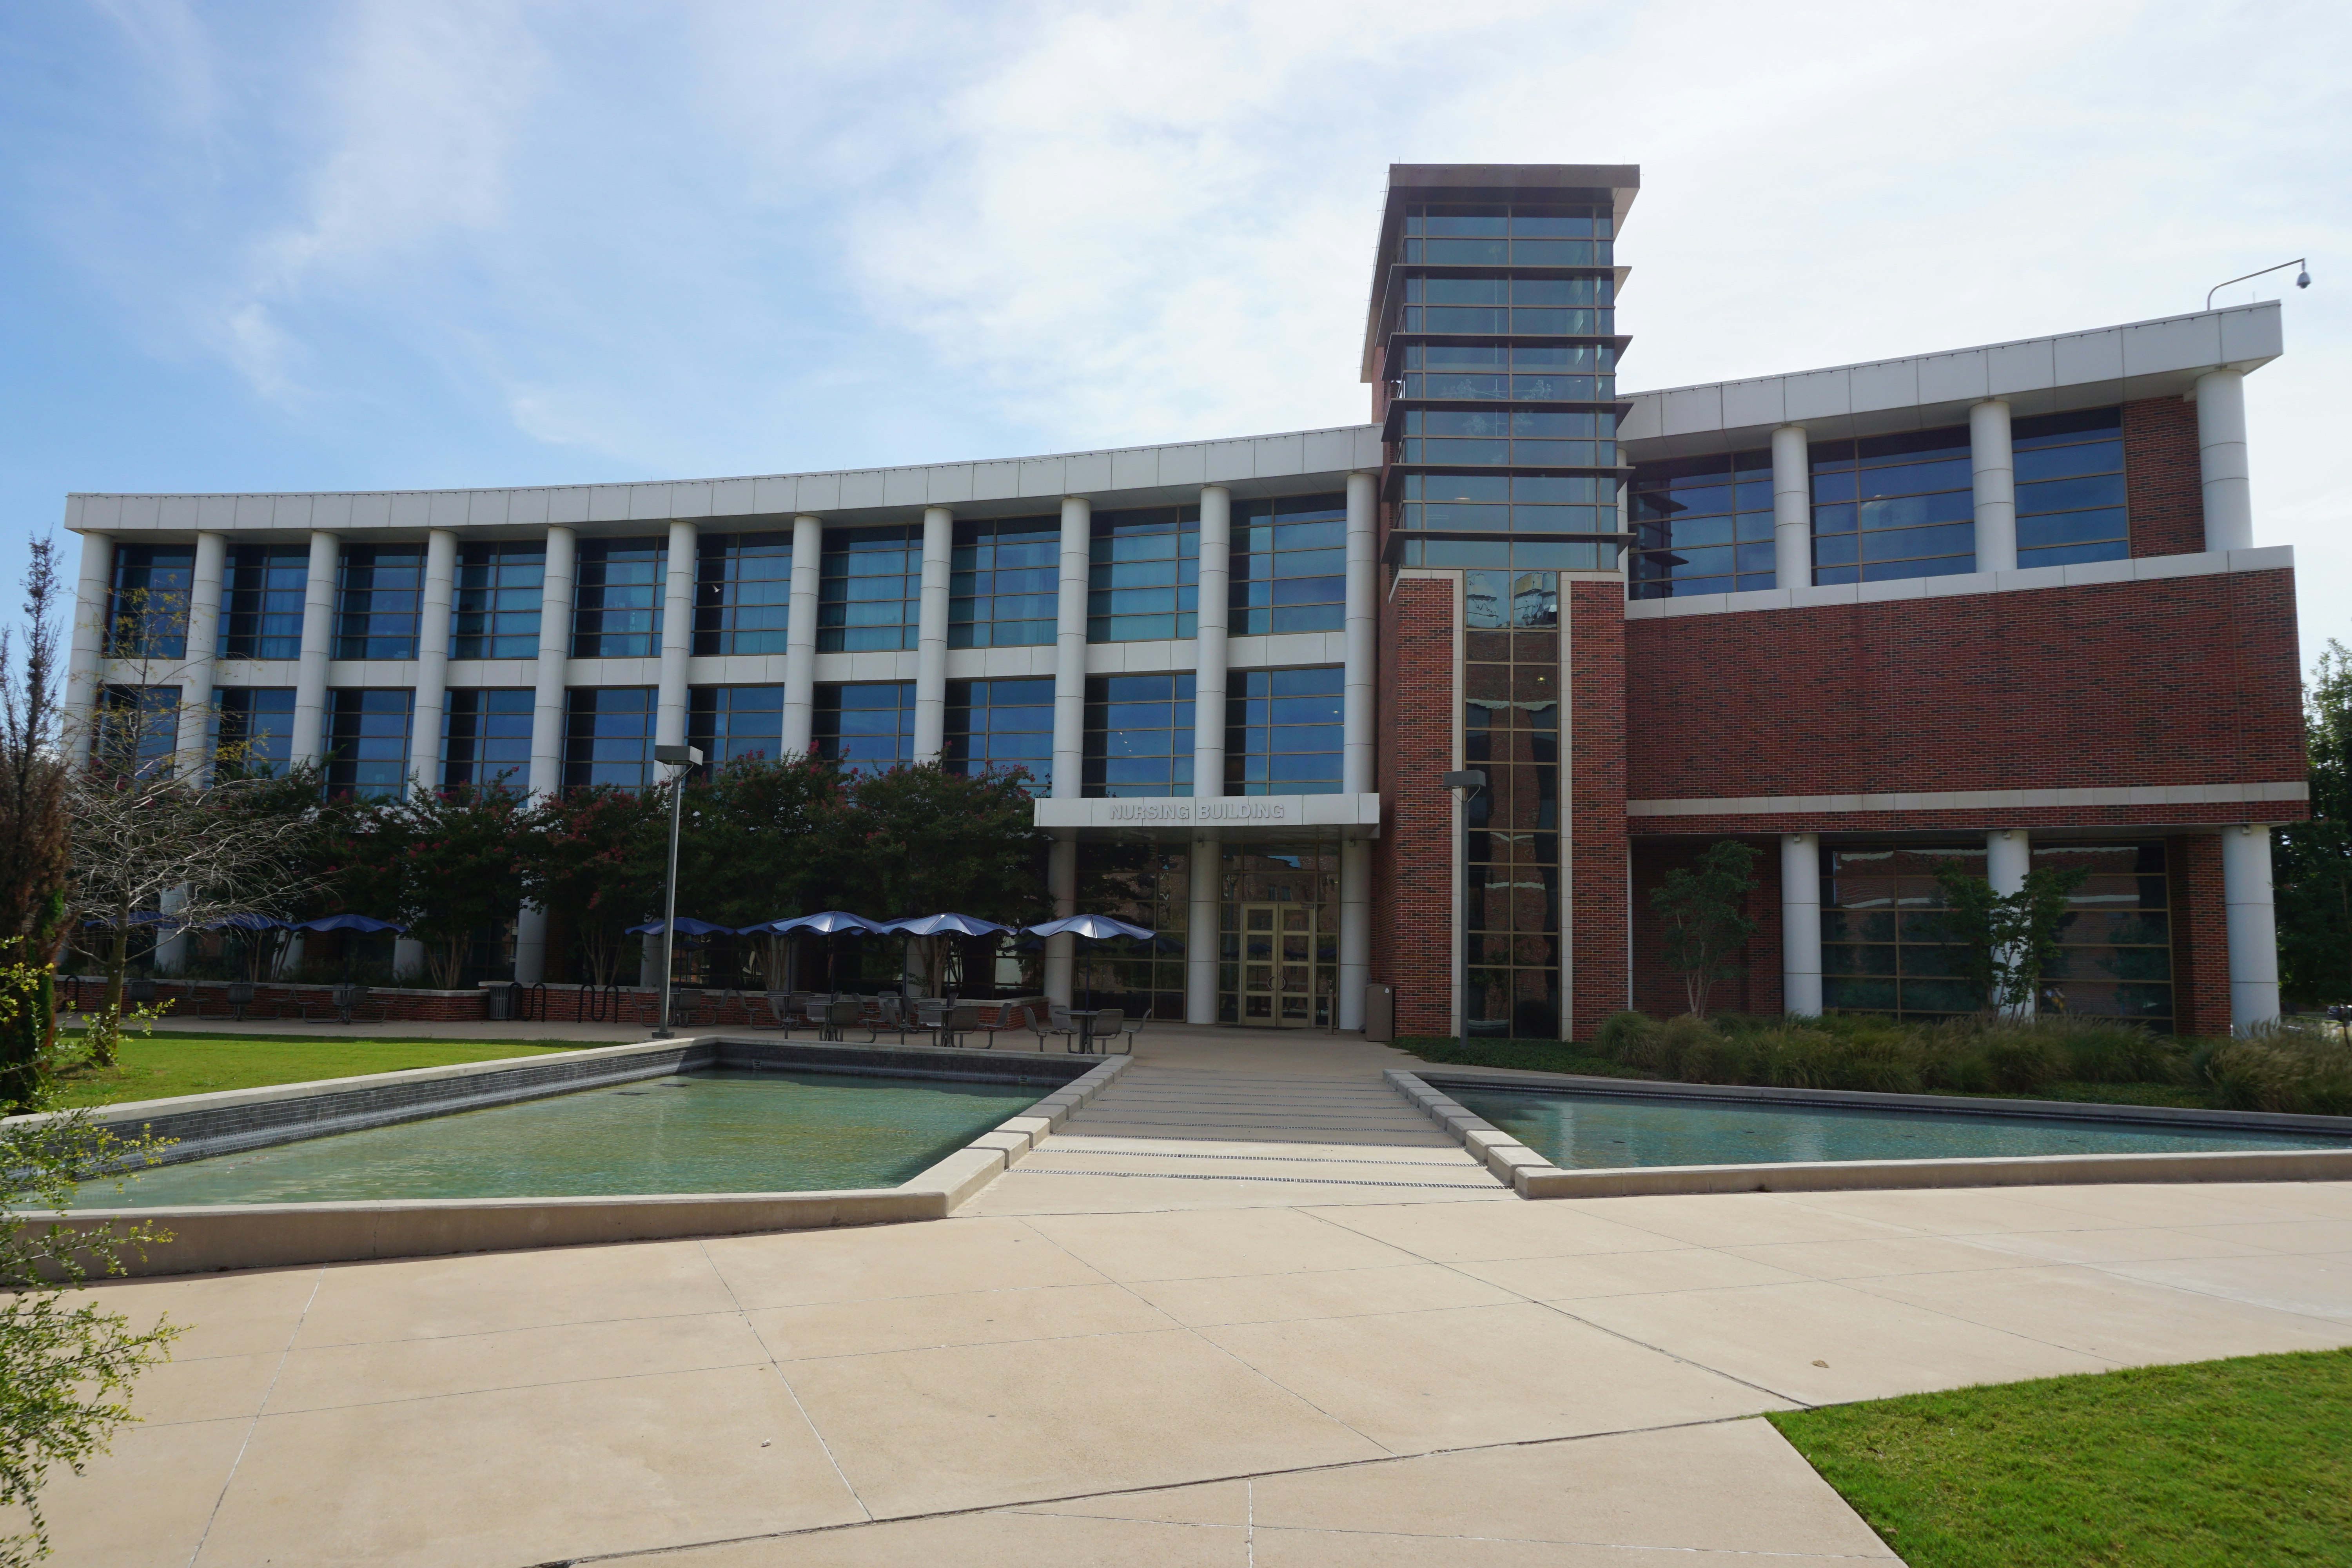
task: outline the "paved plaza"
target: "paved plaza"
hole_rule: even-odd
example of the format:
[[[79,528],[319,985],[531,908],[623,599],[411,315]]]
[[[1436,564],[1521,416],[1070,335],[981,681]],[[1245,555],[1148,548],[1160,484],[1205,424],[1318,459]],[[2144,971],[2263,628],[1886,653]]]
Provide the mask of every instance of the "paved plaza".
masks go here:
[[[1892,1554],[1758,1414],[1988,1381],[2352,1343],[2352,1184],[2121,1186],[1520,1201],[1381,1082],[1409,1057],[1348,1038],[1171,1029],[1146,1033],[1134,1069],[950,1219],[929,1224],[290,1268],[117,1283],[101,1289],[110,1306],[192,1324],[173,1363],[147,1375],[112,1456],[47,1488],[61,1564],[117,1568],[353,1563],[499,1568],[589,1561],[689,1568],[871,1564],[1635,1565],[1727,1553],[1831,1561]]]

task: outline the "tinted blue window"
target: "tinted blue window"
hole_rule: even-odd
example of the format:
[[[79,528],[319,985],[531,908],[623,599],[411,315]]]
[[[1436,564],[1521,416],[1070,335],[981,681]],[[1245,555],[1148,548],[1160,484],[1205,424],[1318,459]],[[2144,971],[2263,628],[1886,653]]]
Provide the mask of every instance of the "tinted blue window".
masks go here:
[[[1957,574],[1974,571],[1973,482],[1966,430],[1940,430],[1864,440],[1815,444],[1811,448],[1815,584],[1889,580]]]
[[[414,692],[408,689],[344,689],[330,692],[326,781],[330,795],[394,798],[404,794],[407,782]]]
[[[913,724],[916,688],[912,682],[819,685],[815,688],[812,745],[818,755],[839,762],[852,772],[877,772],[913,761]]]
[[[346,546],[339,555],[336,632],[332,656],[341,659],[406,660],[415,658],[424,570],[423,548],[404,546]]]
[[[1190,796],[1192,793],[1192,755],[1195,732],[1194,678],[1191,673],[1088,678],[1087,685],[1082,793],[1092,797]]]
[[[185,657],[187,622],[193,577],[193,548],[185,546],[117,545],[114,552],[112,586],[109,607],[106,643],[110,657],[138,659],[176,659]]]
[[[698,656],[775,654],[786,650],[793,544],[788,532],[703,536],[698,541],[692,653]]]
[[[1019,769],[1027,773],[1032,793],[1044,794],[1050,788],[1054,698],[1052,679],[1008,679],[948,682],[942,763],[948,772],[970,775]]]
[[[706,772],[738,758],[759,758],[773,761],[781,758],[783,688],[775,686],[696,688],[690,691],[688,730],[688,742],[703,751]]]
[[[299,546],[240,546],[232,551],[227,563],[220,657],[236,659],[286,660],[299,659],[308,575],[308,551]]]
[[[2051,566],[2128,558],[2130,553],[2124,448],[2119,410],[2111,408],[2016,421],[2014,427],[2018,543],[2020,566]]]
[[[249,775],[274,776],[284,773],[289,763],[295,699],[294,689],[217,688],[215,693],[215,745],[222,764]]]
[[[651,688],[575,689],[568,693],[563,783],[568,789],[604,784],[637,791],[659,781],[652,754],[656,694]]]
[[[666,546],[658,540],[586,542],[579,547],[572,652],[574,658],[644,658],[658,654],[661,637]]]
[[[1341,784],[1342,733],[1339,724],[1344,681],[1341,666],[1240,672],[1230,680],[1226,710],[1226,790],[1229,795],[1338,793]]]
[[[545,566],[544,545],[504,542],[466,544],[457,564],[453,608],[451,658],[460,659],[534,659],[539,650]]]
[[[1629,595],[1638,600],[1767,589],[1776,586],[1769,452],[1759,450],[1723,457],[1677,460],[1638,467],[1630,488],[1631,526],[1640,541],[1631,562]],[[1735,540],[1757,540],[1761,548],[1732,551]]]
[[[448,691],[442,742],[443,787],[501,785],[518,793],[528,787],[535,695],[530,689],[458,689]]]

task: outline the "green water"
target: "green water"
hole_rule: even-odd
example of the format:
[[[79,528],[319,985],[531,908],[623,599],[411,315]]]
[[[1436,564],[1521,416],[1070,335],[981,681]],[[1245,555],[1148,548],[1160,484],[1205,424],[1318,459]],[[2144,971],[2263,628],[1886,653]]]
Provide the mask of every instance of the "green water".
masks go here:
[[[86,1184],[77,1207],[140,1207],[398,1199],[796,1191],[894,1186],[1042,1098],[1040,1087],[790,1071],[720,1069],[620,1085],[149,1169],[118,1193],[110,1180]]]
[[[1597,1095],[1482,1090],[1449,1084],[1446,1091],[1464,1106],[1563,1168],[1575,1169],[2130,1153],[2157,1153],[2347,1147],[2348,1140],[2328,1136],[2163,1126],[2059,1118],[1797,1106]]]

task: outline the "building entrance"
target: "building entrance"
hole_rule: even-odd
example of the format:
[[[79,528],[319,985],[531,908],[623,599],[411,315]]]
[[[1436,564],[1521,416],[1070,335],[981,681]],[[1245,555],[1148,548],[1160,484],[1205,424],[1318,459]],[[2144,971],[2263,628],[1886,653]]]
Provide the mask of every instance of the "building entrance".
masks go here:
[[[1336,933],[1322,932],[1317,904],[1255,902],[1240,905],[1241,948],[1239,1022],[1245,1026],[1329,1027],[1335,986]]]

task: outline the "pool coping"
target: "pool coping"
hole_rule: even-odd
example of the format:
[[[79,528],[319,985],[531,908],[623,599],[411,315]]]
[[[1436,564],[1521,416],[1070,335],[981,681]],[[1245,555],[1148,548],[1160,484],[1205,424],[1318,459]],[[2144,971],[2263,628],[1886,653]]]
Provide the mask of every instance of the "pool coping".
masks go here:
[[[2352,1118],[2152,1107],[2105,1107],[2063,1102],[1732,1086],[1671,1084],[1584,1075],[1463,1071],[1427,1074],[1390,1068],[1383,1078],[1525,1199],[1789,1191],[1819,1191],[2137,1183],[2352,1180],[2352,1148],[2330,1149],[2011,1156],[1904,1161],[1860,1161],[1567,1170],[1489,1123],[1444,1093],[1447,1087],[1567,1091],[1643,1098],[1927,1110],[1967,1115],[2053,1116],[2084,1121],[2352,1136]]]
[[[791,1192],[390,1200],[68,1210],[43,1216],[77,1231],[153,1222],[173,1237],[123,1258],[126,1274],[149,1276],[942,1219],[1008,1169],[1129,1066],[1132,1056],[1109,1056],[1064,1079],[1058,1069],[1088,1059],[1043,1052],[977,1052],[964,1047],[827,1046],[827,1070],[864,1071],[908,1076],[909,1054],[950,1070],[911,1073],[964,1081],[985,1078],[1000,1081],[1025,1068],[1061,1087],[895,1187]],[[777,1047],[786,1042],[718,1034],[593,1049],[615,1067],[590,1079],[573,1076],[551,1089],[488,1100],[460,1094],[430,1102],[439,1108],[365,1123],[380,1125],[668,1074],[696,1054],[715,1058],[724,1045]],[[425,1081],[492,1076],[520,1062],[549,1062],[552,1054],[107,1107],[109,1123],[169,1121],[157,1109],[196,1100],[268,1104],[329,1098],[394,1079]],[[360,1129],[313,1118],[307,1137]],[[953,1069],[1003,1062],[1007,1075]]]

